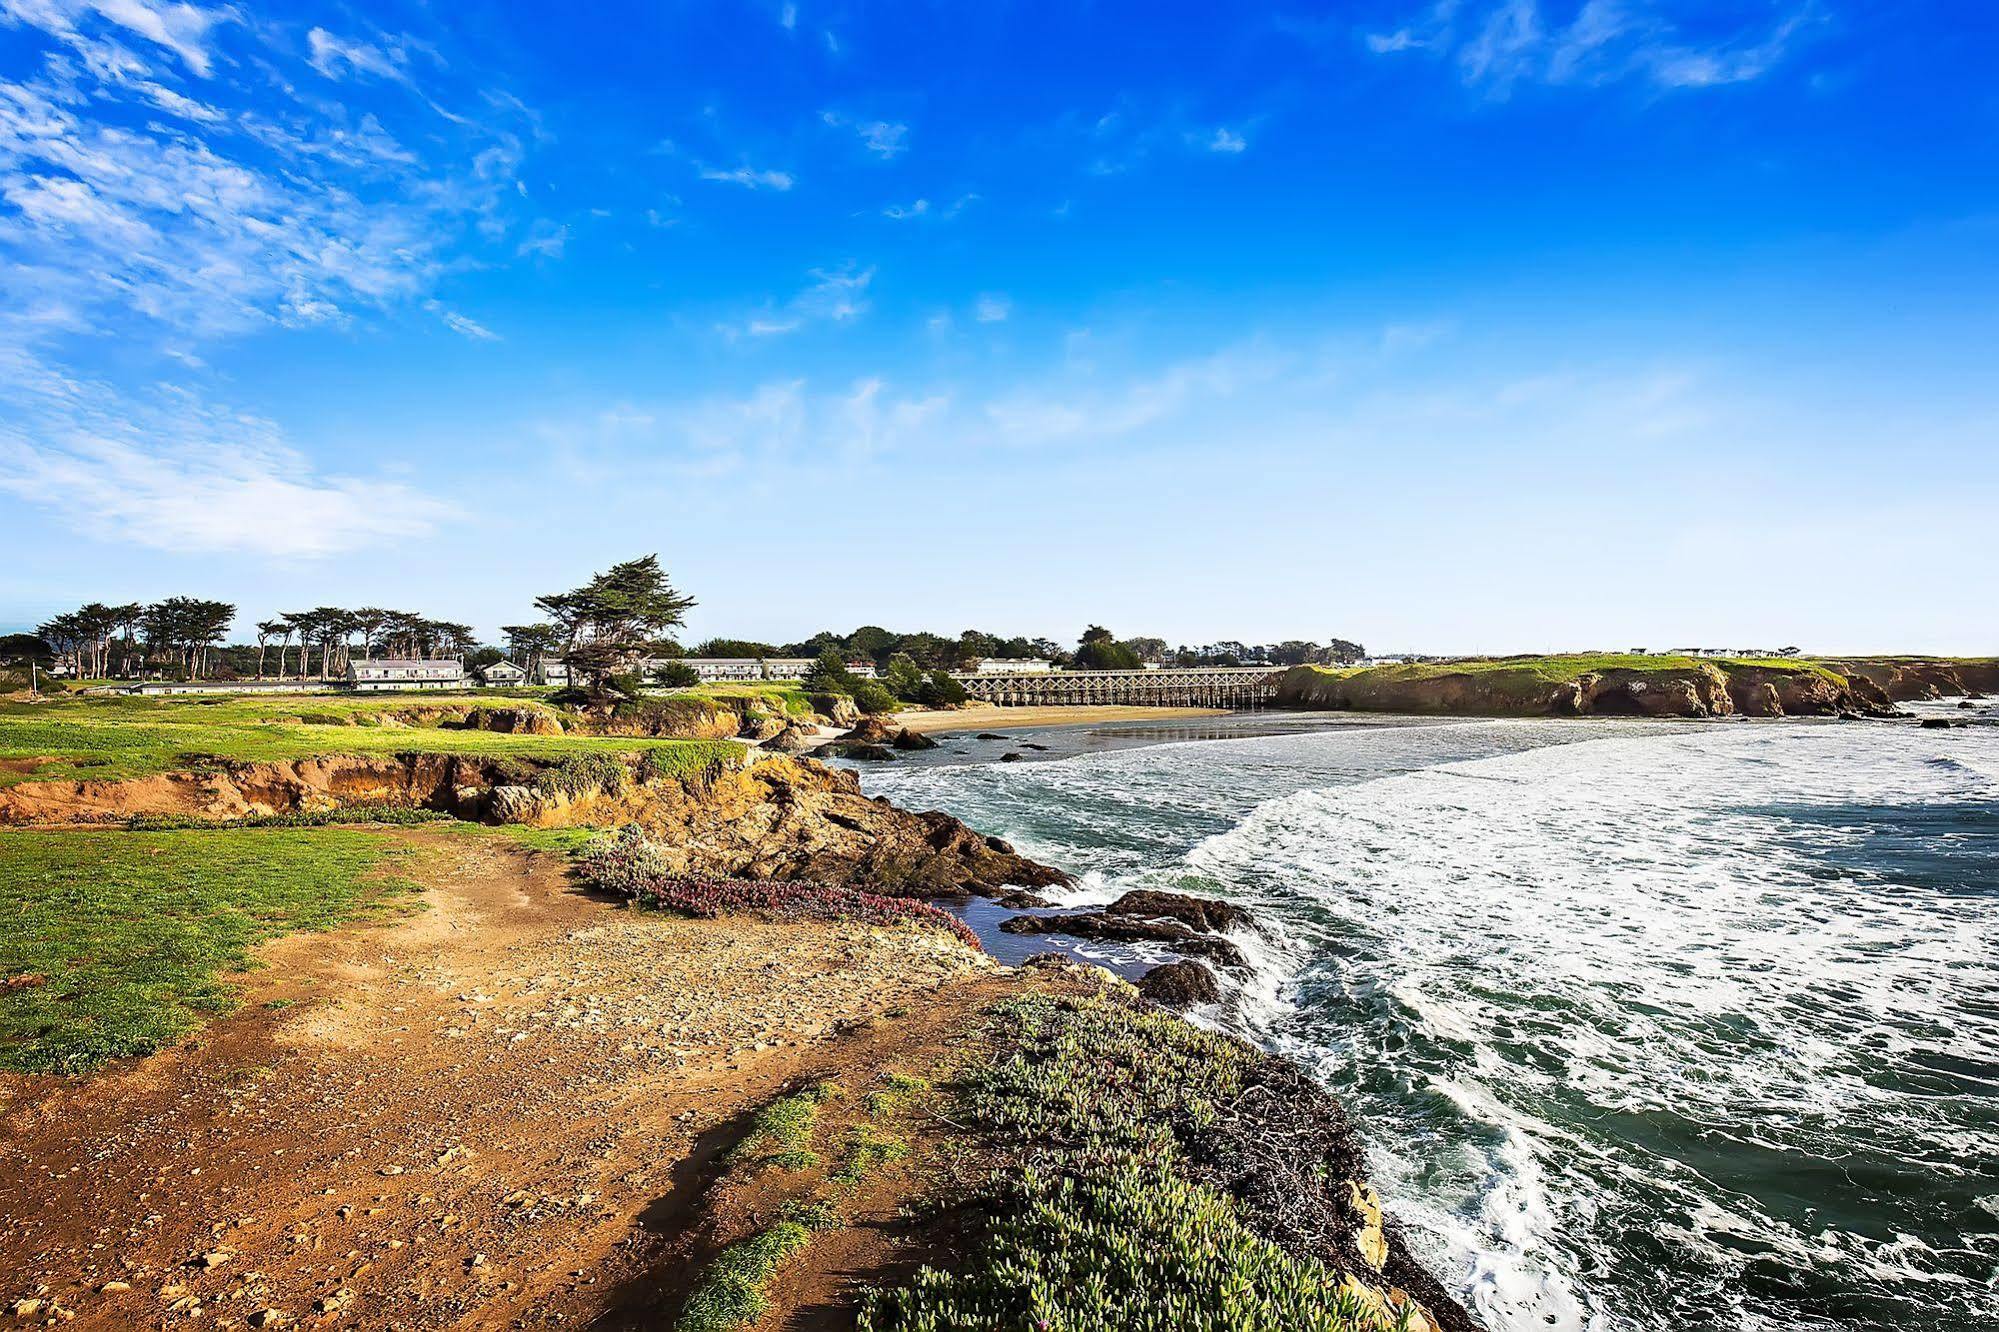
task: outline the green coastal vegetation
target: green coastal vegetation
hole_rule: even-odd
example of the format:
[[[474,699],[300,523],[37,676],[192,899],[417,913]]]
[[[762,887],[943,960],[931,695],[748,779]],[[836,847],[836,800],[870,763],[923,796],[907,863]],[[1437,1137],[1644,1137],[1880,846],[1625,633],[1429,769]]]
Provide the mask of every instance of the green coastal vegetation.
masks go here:
[[[657,761],[697,767],[734,755],[730,742],[590,734],[561,729],[573,720],[546,705],[530,700],[445,695],[141,697],[68,695],[33,702],[0,699],[0,788],[31,780],[120,780],[225,763],[279,762],[337,755],[435,754],[553,761],[581,754],[612,755],[660,751]],[[502,708],[527,710],[547,715],[554,734],[506,733],[462,726],[461,713]],[[765,695],[773,707],[791,709],[790,691],[772,688]]]
[[[888,1226],[933,1261],[863,1291],[857,1326],[865,1332],[1062,1328],[1067,1332],[1116,1332],[1151,1326],[1222,1332],[1392,1332],[1435,1325],[1381,1268],[1387,1252],[1377,1218],[1346,1205],[1358,1149],[1337,1130],[1296,1137],[1299,1102],[1271,1078],[1274,1061],[1246,1046],[1143,1006],[1122,983],[1103,979],[1075,993],[1030,992],[979,1013],[932,1078],[886,1066],[861,1096],[824,1081],[781,1096],[750,1115],[709,1196],[711,1214],[746,1218],[712,1240],[712,1255],[690,1281],[676,1332],[742,1332],[774,1308],[773,1291],[795,1266],[812,1266],[822,1237],[855,1225]],[[1276,1181],[1253,1145],[1268,1137],[1296,1156]],[[1298,1229],[1272,1222],[1271,1189],[1287,1191]],[[892,1180],[897,1219],[884,1222],[878,1184]],[[1348,1267],[1330,1256],[1342,1241]]]
[[[1270,1130],[1243,1094],[1264,1058],[1244,1045],[1140,1005],[1111,982],[1093,996],[1040,995],[1004,1002],[990,1012],[983,1034],[986,1052],[951,1083],[950,1122],[971,1129],[987,1152],[983,1179],[954,1179],[937,1203],[969,1228],[950,1267],[924,1266],[905,1283],[866,1294],[859,1325],[863,1332],[933,1332],[937,1329],[1002,1330],[1042,1326],[1094,1332],[1158,1325],[1232,1332],[1380,1332],[1408,1326],[1418,1311],[1387,1302],[1374,1284],[1259,1231],[1206,1159],[1228,1154],[1230,1135]],[[1346,1188],[1339,1161],[1299,1161],[1335,1190]]]
[[[417,885],[408,877],[417,853],[382,832],[330,828],[210,828],[167,831],[0,829],[0,979],[0,1068],[31,1072],[82,1073],[114,1059],[152,1053],[236,1006],[236,990],[226,977],[245,969],[252,947],[283,934],[318,930],[410,908]]]

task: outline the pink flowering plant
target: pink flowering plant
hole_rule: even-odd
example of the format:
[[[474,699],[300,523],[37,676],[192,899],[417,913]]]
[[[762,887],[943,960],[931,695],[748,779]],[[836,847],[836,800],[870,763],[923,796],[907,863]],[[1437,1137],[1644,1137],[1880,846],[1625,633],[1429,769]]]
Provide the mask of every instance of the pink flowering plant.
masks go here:
[[[708,919],[732,913],[786,921],[850,921],[883,926],[911,922],[943,928],[974,949],[981,948],[975,933],[956,916],[930,904],[817,881],[759,881],[686,874],[668,869],[661,848],[634,825],[592,840],[579,859],[582,873],[595,888],[622,896],[634,905]]]

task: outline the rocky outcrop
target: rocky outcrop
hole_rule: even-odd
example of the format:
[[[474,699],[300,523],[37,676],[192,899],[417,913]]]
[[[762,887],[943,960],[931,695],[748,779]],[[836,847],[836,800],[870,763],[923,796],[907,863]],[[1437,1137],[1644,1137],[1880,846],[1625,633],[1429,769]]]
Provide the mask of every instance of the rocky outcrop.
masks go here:
[[[937,742],[924,735],[896,725],[882,717],[866,717],[846,733],[822,747],[822,753],[829,757],[839,757],[867,761],[884,761],[894,759],[894,750],[913,751],[937,748]]]
[[[1184,959],[1152,968],[1141,977],[1136,987],[1142,997],[1165,1008],[1183,1012],[1194,1007],[1218,1002],[1221,994],[1217,978],[1205,963],[1191,959]]]
[[[1134,890],[1105,907],[1073,912],[1014,916],[1001,924],[1002,932],[1027,935],[1063,934],[1079,938],[1126,943],[1162,943],[1188,958],[1200,958],[1238,974],[1248,974],[1251,966],[1239,947],[1214,930],[1253,928],[1250,915],[1241,908],[1225,902],[1154,890]]]
[[[650,776],[642,755],[635,763],[605,756],[580,765],[430,754],[331,757],[280,763],[230,764],[119,782],[24,782],[0,790],[0,824],[51,824],[124,821],[137,816],[168,815],[215,821],[368,806],[424,807],[473,820],[544,827],[640,825],[664,844],[674,872],[861,885],[890,896],[962,896],[1068,884],[1067,874],[1023,858],[1002,840],[983,836],[942,812],[913,813],[862,794],[856,776],[806,760],[772,756],[753,763],[744,755],[697,773]]]
[[[1198,932],[1215,933],[1256,928],[1254,919],[1247,909],[1226,901],[1158,890],[1138,889],[1127,891],[1103,910],[1110,914],[1157,920],[1172,920]]]
[[[1834,660],[1827,664],[1847,675],[1857,686],[1863,682],[1884,702],[1890,703],[1999,692],[1999,658],[1944,659],[1940,658],[1863,658]]]
[[[1065,873],[1023,858],[1001,839],[983,836],[942,812],[910,812],[862,794],[856,775],[807,760],[773,757],[744,768],[715,771],[701,780],[636,784],[622,791],[546,796],[535,807],[510,809],[510,819],[542,825],[637,823],[659,842],[671,872],[863,885],[883,894],[924,897],[994,895],[1011,888],[1060,886],[1071,882]]]

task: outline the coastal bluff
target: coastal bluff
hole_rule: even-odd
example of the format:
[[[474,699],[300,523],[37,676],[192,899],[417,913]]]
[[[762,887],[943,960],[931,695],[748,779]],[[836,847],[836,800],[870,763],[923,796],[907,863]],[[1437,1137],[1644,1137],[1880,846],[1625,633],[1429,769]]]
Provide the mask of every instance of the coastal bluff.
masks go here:
[[[1999,692],[1999,658],[1933,658],[1899,657],[1827,659],[1766,658],[1722,659],[1632,654],[1591,654],[1468,659],[1351,669],[1298,665],[1280,677],[1276,702],[1281,707],[1415,714],[1543,717],[1606,716],[1678,718],[1888,715],[1898,702]]]

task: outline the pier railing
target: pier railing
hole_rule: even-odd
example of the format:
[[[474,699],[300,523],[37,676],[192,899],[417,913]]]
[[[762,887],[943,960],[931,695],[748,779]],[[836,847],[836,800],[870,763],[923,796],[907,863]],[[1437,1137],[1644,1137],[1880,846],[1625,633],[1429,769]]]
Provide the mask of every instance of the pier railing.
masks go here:
[[[1257,706],[1273,700],[1283,669],[1266,667],[1203,667],[1136,670],[996,673],[957,673],[956,678],[975,701],[1007,706],[1178,706],[1232,708]]]

